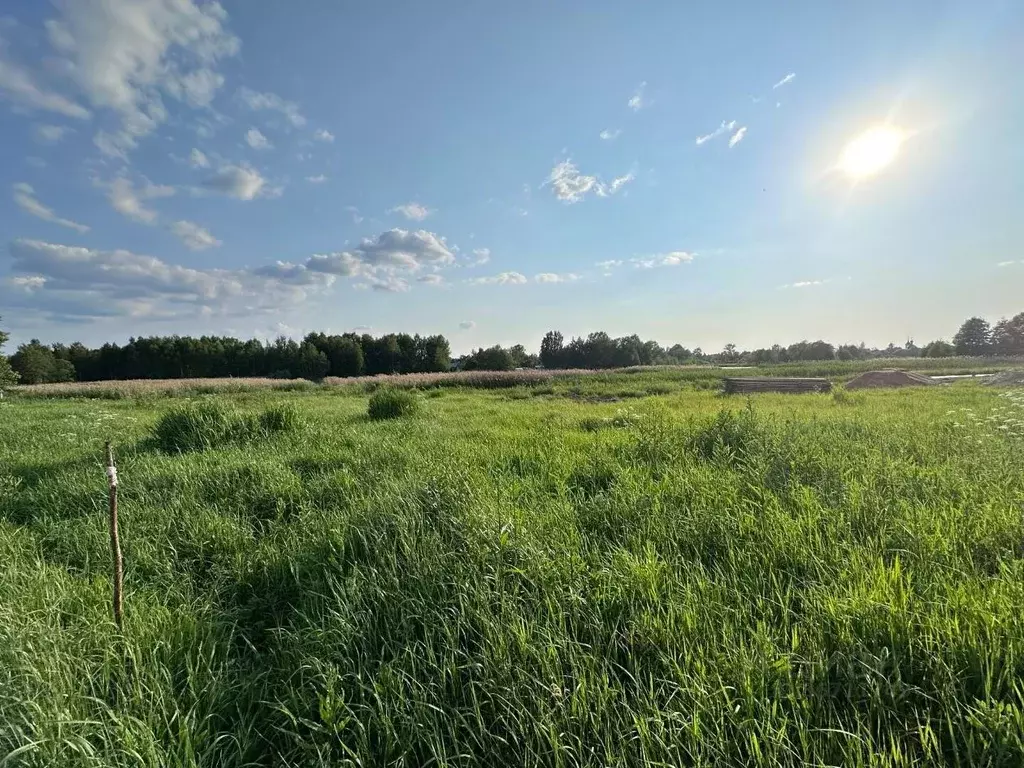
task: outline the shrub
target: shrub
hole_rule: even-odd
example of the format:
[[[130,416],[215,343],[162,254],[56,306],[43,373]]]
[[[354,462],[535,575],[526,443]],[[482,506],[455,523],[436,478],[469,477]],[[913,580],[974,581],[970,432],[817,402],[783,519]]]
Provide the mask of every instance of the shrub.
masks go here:
[[[371,419],[378,420],[398,418],[415,414],[419,406],[419,401],[416,394],[405,390],[391,389],[380,389],[370,397],[368,407],[368,414]]]

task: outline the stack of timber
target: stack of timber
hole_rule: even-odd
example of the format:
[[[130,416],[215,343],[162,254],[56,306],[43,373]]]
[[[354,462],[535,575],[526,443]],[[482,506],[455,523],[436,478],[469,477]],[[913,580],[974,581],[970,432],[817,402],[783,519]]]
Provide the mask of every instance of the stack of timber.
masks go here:
[[[797,393],[828,392],[832,389],[829,379],[819,378],[754,377],[726,377],[724,381],[724,394],[743,394],[768,392],[787,393]]]

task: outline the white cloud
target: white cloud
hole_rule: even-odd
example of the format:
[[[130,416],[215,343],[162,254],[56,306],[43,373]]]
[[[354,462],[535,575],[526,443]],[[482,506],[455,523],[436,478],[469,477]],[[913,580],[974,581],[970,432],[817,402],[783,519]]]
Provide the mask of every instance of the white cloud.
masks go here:
[[[475,321],[469,320],[459,322],[459,328],[463,330],[470,330],[476,327]]]
[[[640,83],[627,103],[630,108],[634,111],[638,111],[650,104],[645,98],[644,92],[647,84],[645,81]]]
[[[491,257],[491,251],[487,248],[477,248],[472,251],[474,258],[472,262],[470,262],[469,266],[477,266],[485,264],[489,262]]]
[[[407,292],[409,289],[409,284],[405,279],[391,275],[378,279],[374,279],[369,283],[369,287],[374,291],[395,293],[402,292]]]
[[[259,196],[273,196],[273,191],[267,188],[266,181],[257,170],[246,166],[226,165],[218,169],[214,174],[204,181],[204,186],[240,200],[251,200]]]
[[[206,155],[198,149],[194,148],[191,151],[189,159],[189,164],[194,168],[208,168],[210,164]]]
[[[1004,261],[997,263],[997,267],[1005,267],[1017,264],[1024,264],[1024,260],[1017,261],[1013,260]]]
[[[43,204],[35,197],[34,189],[26,183],[18,183],[13,185],[15,203],[24,211],[43,220],[69,228],[81,233],[89,232],[90,227],[58,216],[54,211]]]
[[[422,221],[434,212],[418,202],[411,202],[409,203],[397,206],[389,210],[389,213],[400,213],[409,220]]]
[[[51,112],[79,119],[88,119],[91,115],[87,109],[62,95],[48,89],[37,82],[35,76],[28,70],[14,62],[6,60],[3,56],[4,52],[4,42],[0,38],[0,95],[21,107]]]
[[[606,275],[610,274],[612,269],[622,266],[624,262],[621,260],[603,260],[605,261],[596,262],[595,266],[602,270]]]
[[[578,275],[571,273],[562,274],[550,273],[539,273],[534,276],[534,281],[540,283],[557,283],[572,282],[579,279]]]
[[[621,129],[609,130],[611,129],[605,129],[600,132],[599,137],[603,140],[613,140],[617,138],[622,133]]]
[[[736,125],[735,119],[730,121],[722,121],[719,127],[710,133],[697,137],[695,142],[698,147],[709,141],[719,136],[732,131]]]
[[[328,178],[323,174],[317,174],[319,175],[305,177],[306,181],[312,183],[317,184],[324,183]]]
[[[256,127],[252,127],[245,133],[245,138],[246,142],[251,148],[260,150],[269,149],[273,146],[266,137]]]
[[[695,258],[695,254],[683,251],[673,251],[648,257],[634,258],[629,261],[637,268],[648,269],[659,267],[677,266],[686,263],[692,262]]]
[[[444,279],[441,275],[435,274],[426,274],[417,278],[417,282],[435,286],[439,286],[444,284]]]
[[[93,142],[105,153],[123,157],[144,136],[150,133],[168,117],[162,97],[166,95],[194,107],[207,106],[224,80],[213,68],[220,59],[236,55],[241,42],[223,28],[228,15],[216,1],[197,5],[191,0],[56,0],[59,16],[46,22],[50,43],[62,59],[63,70],[95,108],[113,110],[120,118],[120,127],[113,132],[99,131]]]
[[[207,230],[195,223],[185,220],[180,220],[170,225],[171,232],[181,239],[185,246],[194,251],[202,250],[221,245],[221,241],[217,239]]]
[[[747,127],[742,125],[730,138],[728,144],[729,148],[733,148],[737,144],[743,139],[747,131]]]
[[[72,130],[64,126],[49,125],[37,125],[34,132],[37,140],[49,143],[54,143],[58,142]]]
[[[310,271],[341,276],[361,276],[378,277],[392,275],[397,272],[414,272],[424,267],[443,268],[455,263],[455,256],[443,237],[424,230],[412,232],[400,229],[393,229],[380,234],[374,239],[364,239],[359,246],[351,250],[311,256],[302,267]]]
[[[493,284],[494,285],[513,285],[524,284],[528,282],[526,276],[518,272],[511,271],[501,273],[497,275],[485,277],[475,278],[468,281],[472,284],[483,285]]]
[[[335,139],[334,135],[325,129],[318,129],[314,134],[314,139],[320,141],[329,143],[333,143]]]
[[[300,113],[297,104],[285,100],[273,93],[261,93],[244,87],[238,90],[238,98],[252,111],[275,111],[285,116],[294,127],[303,127],[306,123],[306,118]]]
[[[773,89],[777,89],[780,87],[785,85],[793,80],[796,76],[795,72],[791,72],[786,75],[780,80],[773,85]]]
[[[805,280],[779,286],[781,289],[796,288],[798,289],[823,285],[831,281],[828,279],[821,279],[819,280]]]
[[[333,282],[332,276],[311,274],[303,270],[297,274],[261,274],[259,270],[194,269],[167,263],[159,259],[122,250],[106,251],[28,240],[15,240],[10,247],[13,274],[34,279],[39,288],[32,294],[31,303],[22,304],[55,316],[84,318],[103,316],[170,316],[232,311],[271,312],[302,304],[308,299],[310,290],[325,288]]]
[[[357,224],[362,222],[364,218],[361,214],[358,208],[354,206],[346,206],[344,209],[352,215],[353,222]]]
[[[159,216],[156,211],[144,205],[142,201],[170,196],[175,193],[175,189],[169,186],[155,185],[147,181],[142,189],[137,190],[129,179],[124,176],[118,176],[109,183],[95,182],[98,186],[105,187],[108,192],[108,199],[114,209],[123,215],[140,223],[153,225]]]
[[[600,197],[606,197],[616,193],[621,187],[635,178],[632,172],[624,176],[616,178],[608,185],[604,184],[598,177],[581,173],[571,159],[566,159],[555,166],[544,183],[546,185],[550,184],[555,195],[559,200],[571,204],[579,202],[585,198],[588,194],[593,193]]]
[[[614,178],[607,188],[607,194],[614,194],[624,185],[635,180],[635,175],[632,171],[621,177]],[[606,195],[599,190],[598,194],[602,196]]]

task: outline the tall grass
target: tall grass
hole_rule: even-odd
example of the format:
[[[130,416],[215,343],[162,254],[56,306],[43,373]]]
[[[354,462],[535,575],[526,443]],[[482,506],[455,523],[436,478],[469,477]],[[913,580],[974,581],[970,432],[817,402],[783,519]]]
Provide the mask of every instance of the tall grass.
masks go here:
[[[319,392],[294,401],[303,421],[295,439],[217,443],[196,452],[153,451],[146,439],[167,409],[161,401],[6,401],[0,407],[0,756],[17,766],[668,766],[1015,766],[1024,763],[1024,567],[1021,560],[1024,458],[1001,392],[970,385],[860,394],[846,403],[824,394],[724,400],[710,392],[684,391],[622,403],[456,390],[430,401],[430,417],[390,425],[365,419],[366,399]],[[123,637],[110,619],[101,440],[110,435],[119,444],[126,595]],[[218,397],[223,414],[268,412],[292,398],[265,391]],[[605,394],[628,388],[627,374],[604,380]]]

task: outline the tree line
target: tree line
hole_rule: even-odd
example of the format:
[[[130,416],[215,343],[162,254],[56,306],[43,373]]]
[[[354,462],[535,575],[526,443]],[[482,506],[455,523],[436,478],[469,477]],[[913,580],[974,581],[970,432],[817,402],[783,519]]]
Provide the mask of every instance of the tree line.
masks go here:
[[[19,380],[23,383],[141,379],[242,377],[304,378],[317,381],[327,376],[344,377],[367,375],[464,370],[509,370],[529,367],[599,369],[653,365],[718,364],[758,365],[806,361],[853,360],[876,358],[973,356],[1024,356],[1024,312],[991,325],[981,317],[968,318],[949,342],[937,339],[920,348],[912,342],[880,348],[849,344],[835,346],[819,339],[744,351],[729,343],[717,354],[676,344],[666,347],[635,335],[614,338],[602,331],[566,341],[562,333],[552,330],[543,337],[538,354],[528,352],[523,345],[485,347],[453,360],[448,340],[444,336],[344,334],[308,333],[301,342],[282,336],[270,342],[214,336],[190,337],[176,336],[131,338],[125,346],[109,343],[93,349],[80,343],[43,345],[37,339],[21,345],[9,360],[0,353],[0,385]],[[9,337],[0,331],[0,349]]]
[[[23,383],[146,379],[249,377],[304,378],[316,381],[328,376],[346,377],[382,374],[448,371],[451,366],[449,343],[445,337],[396,334],[374,337],[369,335],[309,333],[301,342],[284,337],[268,342],[214,336],[190,337],[177,336],[132,338],[124,345],[109,343],[92,349],[80,343],[44,345],[36,339],[20,346],[10,358],[9,365]]]

